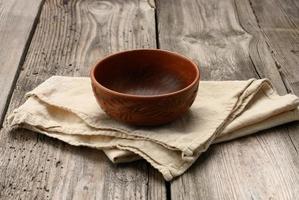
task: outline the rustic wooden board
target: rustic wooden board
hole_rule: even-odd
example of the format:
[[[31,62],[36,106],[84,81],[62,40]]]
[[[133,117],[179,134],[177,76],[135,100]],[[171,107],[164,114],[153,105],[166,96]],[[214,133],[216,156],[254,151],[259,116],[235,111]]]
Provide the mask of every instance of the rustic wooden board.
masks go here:
[[[265,1],[255,0],[250,0],[250,5],[254,12],[255,17],[259,27],[264,36],[266,42],[276,62],[276,66],[280,72],[288,89],[297,95],[299,95],[299,75],[298,71],[299,67],[299,1],[293,0],[269,0]]]
[[[7,104],[7,100],[10,98],[11,94],[14,84],[16,75],[18,70],[24,59],[23,59],[27,49],[28,45],[27,40],[29,44],[32,36],[32,31],[35,26],[42,0],[32,0],[24,1],[12,0],[8,1],[4,0],[0,0],[0,68],[0,84],[1,88],[0,97],[0,127],[1,127]]]
[[[166,199],[166,191],[164,181],[161,175],[144,161],[120,165],[112,165],[101,151],[71,146],[54,139],[25,130],[18,130],[8,134],[7,129],[2,129],[0,136],[0,199]],[[105,1],[88,0],[84,1],[50,0],[45,2],[38,25],[33,38],[8,109],[8,113],[24,102],[24,94],[52,75],[87,76],[91,64],[108,53],[131,48],[156,47],[155,34],[155,17],[154,10],[146,0],[139,1],[135,0],[121,1],[114,0]]]
[[[275,60],[262,31],[260,29],[261,24],[257,22],[249,1],[241,1],[226,0],[222,1],[214,0],[208,1],[200,0],[162,1],[157,2],[158,14],[159,45],[163,49],[168,49],[182,53],[194,59],[200,66],[202,73],[202,78],[206,80],[223,80],[246,79],[254,77],[269,77],[281,94],[287,91],[283,84],[285,80],[280,77],[280,72],[275,66]],[[261,132],[253,136],[213,146],[204,154],[198,160],[188,172],[171,183],[171,199],[295,199],[299,193],[298,187],[299,183],[299,168],[298,153],[289,134],[290,130],[297,128],[292,124]],[[261,13],[264,7],[259,7]],[[273,14],[273,10],[268,12]]]
[[[293,93],[299,96],[299,25],[299,2],[290,0],[280,1],[282,0],[275,1],[271,0],[265,1],[259,1],[253,0],[249,2],[253,11],[259,28],[275,61],[275,65],[279,72],[288,91]],[[299,123],[294,123],[293,126],[287,128],[288,133],[293,144],[296,148],[298,153],[299,145]]]

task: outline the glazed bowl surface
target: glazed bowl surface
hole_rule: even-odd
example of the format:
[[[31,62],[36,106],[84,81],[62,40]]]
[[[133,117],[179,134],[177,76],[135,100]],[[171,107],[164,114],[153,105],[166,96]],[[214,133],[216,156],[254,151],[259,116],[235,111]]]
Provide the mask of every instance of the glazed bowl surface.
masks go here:
[[[178,118],[186,112],[193,103],[197,93],[200,74],[197,65],[189,59],[179,54],[169,51],[154,49],[139,49],[135,50],[125,51],[110,55],[99,61],[92,69],[90,73],[93,91],[99,105],[108,115],[115,119],[132,125],[147,126],[159,125],[168,123]]]

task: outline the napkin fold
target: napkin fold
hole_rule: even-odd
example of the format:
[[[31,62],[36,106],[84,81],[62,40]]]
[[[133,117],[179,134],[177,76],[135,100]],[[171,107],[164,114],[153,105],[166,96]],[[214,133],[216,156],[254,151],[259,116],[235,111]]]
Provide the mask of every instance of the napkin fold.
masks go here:
[[[179,119],[169,124],[156,127],[137,127],[124,124],[113,120],[102,111],[96,102],[92,92],[90,79],[86,77],[71,77],[53,76],[32,91],[26,94],[27,99],[25,103],[13,111],[7,119],[7,125],[11,128],[26,128],[49,136],[77,146],[86,146],[103,150],[112,162],[128,162],[142,158],[146,160],[163,174],[164,178],[169,181],[185,172],[196,160],[202,152],[206,151],[211,144],[230,140],[250,134],[291,121],[299,120],[298,97],[290,94],[279,96],[274,90],[268,79],[252,79],[245,81],[200,81],[197,97],[189,112]]]

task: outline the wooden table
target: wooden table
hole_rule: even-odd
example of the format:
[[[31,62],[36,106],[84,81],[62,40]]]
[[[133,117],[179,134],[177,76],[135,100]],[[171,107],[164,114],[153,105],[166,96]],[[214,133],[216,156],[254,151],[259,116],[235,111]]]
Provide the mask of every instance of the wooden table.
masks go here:
[[[24,102],[24,94],[32,89],[52,75],[87,76],[91,65],[99,58],[116,51],[135,48],[158,48],[172,50],[190,57],[199,64],[203,80],[243,80],[251,78],[269,78],[280,94],[293,93],[299,96],[299,0],[156,0],[112,0],[108,1],[94,0],[0,0],[0,107],[1,125],[6,115]],[[249,137],[213,146],[183,175],[171,182],[165,182],[160,174],[144,161],[118,165],[112,165],[101,151],[80,147],[74,147],[51,138],[25,130],[18,130],[11,133],[5,128],[1,128],[0,141],[0,199],[163,199],[299,199],[299,123],[293,123],[264,131]]]

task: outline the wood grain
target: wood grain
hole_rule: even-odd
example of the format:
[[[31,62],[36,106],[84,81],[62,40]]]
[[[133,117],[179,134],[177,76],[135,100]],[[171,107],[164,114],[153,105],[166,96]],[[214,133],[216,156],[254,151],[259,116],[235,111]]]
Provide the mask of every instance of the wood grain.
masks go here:
[[[0,98],[0,127],[1,127],[5,112],[7,104],[7,100],[10,98],[12,89],[13,89],[16,75],[18,70],[24,59],[28,45],[27,40],[29,43],[32,36],[32,30],[34,30],[36,20],[38,16],[39,11],[42,4],[42,0],[34,0],[24,1],[12,0],[8,1],[4,0],[0,0],[0,67],[0,83],[1,87]]]
[[[0,199],[166,199],[166,193],[163,178],[159,173],[143,161],[120,165],[112,165],[101,151],[80,147],[74,147],[48,137],[24,130],[19,130],[9,133],[6,129],[2,129],[0,136]],[[48,0],[44,4],[39,22],[33,38],[8,109],[8,113],[24,102],[24,93],[32,89],[52,75],[84,76],[88,75],[91,64],[108,53],[131,48],[155,47],[154,9],[145,0],[141,1],[130,0],[125,2],[118,0],[104,1],[88,0],[84,1]]]
[[[210,1],[196,0],[188,1],[184,0],[178,1],[157,1],[158,15],[159,44],[161,48],[180,52],[194,59],[199,65],[202,72],[202,78],[206,80],[229,80],[267,77],[271,79],[278,91],[282,94],[287,92],[280,71],[275,66],[276,61],[271,52],[257,21],[249,1],[236,1],[230,0],[218,1],[214,0]],[[295,199],[299,193],[298,187],[294,186],[299,184],[299,172],[298,151],[289,136],[290,128],[294,129],[294,124],[282,126],[278,128],[263,131],[253,136],[213,146],[183,175],[171,183],[171,199]],[[259,7],[260,12],[264,7]]]
[[[295,0],[269,0],[265,1],[253,0],[249,0],[249,2],[254,14],[258,25],[261,31],[270,50],[272,55],[275,60],[276,67],[279,71],[288,89],[297,95],[299,95],[299,75],[298,71],[299,67],[299,2]]]
[[[299,2],[290,0],[282,1],[259,1],[251,0],[249,2],[257,22],[259,28],[264,37],[268,47],[275,61],[275,65],[279,72],[288,91],[293,93],[299,96],[299,41]],[[299,129],[299,123],[293,123],[293,126],[285,128],[298,154],[299,146],[299,137],[298,133]]]

